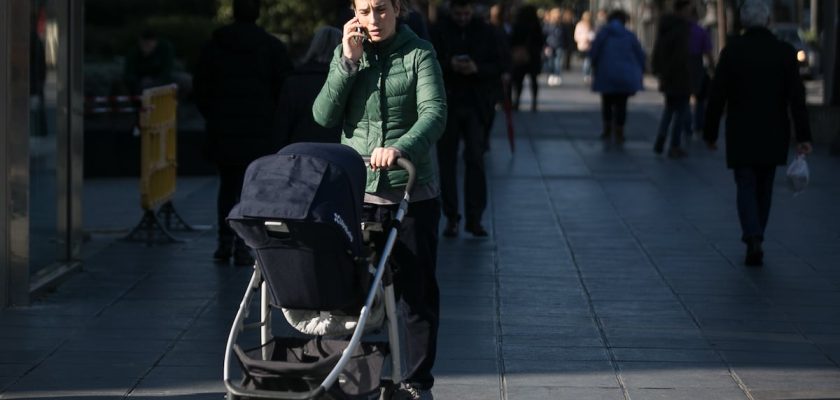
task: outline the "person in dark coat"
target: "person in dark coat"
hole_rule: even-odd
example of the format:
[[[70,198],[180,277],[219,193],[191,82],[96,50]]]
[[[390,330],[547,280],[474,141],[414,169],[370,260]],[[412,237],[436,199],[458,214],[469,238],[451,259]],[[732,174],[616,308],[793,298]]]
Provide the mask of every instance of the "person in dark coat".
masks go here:
[[[661,154],[664,150],[668,129],[671,128],[671,139],[668,154],[670,158],[680,158],[686,155],[685,151],[681,148],[681,135],[690,112],[691,80],[689,54],[690,27],[689,22],[691,4],[690,0],[676,0],[674,7],[674,13],[663,16],[660,20],[652,56],[652,71],[659,79],[659,90],[665,95],[665,104],[654,146],[654,152]]]
[[[198,66],[194,76],[194,91],[197,105],[206,122],[208,156],[219,168],[220,184],[217,203],[218,245],[213,257],[218,261],[226,262],[233,256],[235,265],[252,265],[253,259],[245,245],[226,224],[225,218],[238,200],[242,186],[245,170],[250,162],[261,156],[276,153],[288,140],[278,135],[275,116],[279,95],[284,79],[293,68],[283,43],[256,25],[260,7],[260,0],[233,0],[234,23],[215,30],[208,44],[202,50]]]
[[[524,5],[518,11],[512,29],[510,42],[511,48],[512,74],[512,93],[513,109],[518,111],[525,76],[529,76],[532,98],[531,112],[537,111],[538,86],[537,78],[542,68],[542,54],[545,42],[545,36],[535,7],[531,5]]]
[[[692,8],[690,27],[689,56],[692,94],[694,98],[694,106],[693,115],[690,115],[685,122],[687,131],[686,133],[690,136],[695,132],[702,134],[709,83],[711,78],[709,73],[710,69],[714,67],[714,57],[712,53],[712,48],[711,39],[708,32],[698,23],[699,17],[696,8]]]
[[[340,141],[341,130],[339,126],[327,128],[315,122],[311,111],[315,99],[326,81],[329,70],[329,65],[336,48],[341,42],[343,34],[338,28],[324,26],[317,29],[310,44],[308,51],[301,60],[300,64],[284,83],[279,99],[279,103],[277,115],[279,119],[279,137],[288,138],[289,143],[300,142],[311,142],[336,143]]]
[[[623,10],[617,10],[609,13],[608,22],[598,33],[592,44],[590,53],[594,70],[593,91],[601,93],[602,117],[603,124],[602,139],[611,139],[611,134],[615,134],[616,141],[621,144],[624,140],[624,127],[626,119],[626,111],[628,98],[643,89],[643,73],[645,66],[645,54],[637,37],[625,27],[628,16]]]
[[[126,57],[123,76],[125,84],[132,95],[138,95],[145,89],[152,87],[169,84],[174,82],[173,74],[175,58],[174,47],[169,41],[161,38],[151,29],[145,29],[138,38],[137,45]]]
[[[447,237],[457,236],[460,220],[456,176],[459,143],[463,138],[465,170],[464,195],[465,230],[479,237],[488,236],[480,221],[487,201],[484,156],[486,146],[486,129],[490,115],[487,101],[494,86],[498,84],[502,68],[496,41],[496,34],[489,24],[473,16],[473,5],[471,0],[452,0],[450,4],[450,18],[443,18],[435,29],[435,47],[445,83],[449,112],[445,131],[437,145],[443,212],[447,219],[443,235]]]
[[[571,67],[571,60],[573,55],[576,50],[576,45],[574,35],[575,26],[574,13],[573,9],[566,9],[562,11],[561,22],[563,57],[563,69],[566,71],[570,71]]]
[[[742,232],[742,240],[747,246],[745,265],[761,266],[763,262],[762,244],[769,215],[776,166],[786,164],[790,142],[790,115],[793,119],[798,152],[804,154],[811,153],[811,136],[803,83],[798,71],[795,48],[776,38],[766,27],[769,21],[769,7],[761,0],[747,0],[741,9],[741,21],[747,29],[742,35],[731,40],[721,53],[711,86],[704,134],[704,138],[710,148],[716,148],[721,115],[726,111],[726,157],[728,167],[733,170],[737,188],[737,206]]]

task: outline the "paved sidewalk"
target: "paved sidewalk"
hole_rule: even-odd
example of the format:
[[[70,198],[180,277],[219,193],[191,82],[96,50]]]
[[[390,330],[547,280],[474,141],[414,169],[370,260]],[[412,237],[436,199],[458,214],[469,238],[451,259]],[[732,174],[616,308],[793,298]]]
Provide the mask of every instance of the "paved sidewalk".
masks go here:
[[[442,294],[442,319],[435,394],[437,399],[840,399],[840,209],[840,158],[829,158],[823,148],[810,158],[813,182],[804,194],[794,198],[784,185],[780,168],[766,246],[766,266],[761,270],[744,268],[734,198],[734,181],[724,162],[722,150],[714,154],[693,141],[687,158],[676,161],[654,155],[651,148],[660,110],[660,95],[651,91],[632,98],[625,146],[604,145],[597,137],[600,127],[597,98],[583,87],[579,76],[569,74],[560,88],[542,88],[540,112],[518,112],[516,153],[512,155],[498,123],[487,160],[490,170],[490,206],[485,216],[491,238],[477,239],[467,236],[440,241],[439,272]],[[184,244],[147,248],[136,244],[111,241],[121,227],[103,224],[81,272],[32,307],[0,311],[0,399],[161,399],[222,399],[221,371],[225,338],[251,271],[217,266],[209,259],[214,243],[213,231],[188,234]],[[192,180],[176,203],[190,223],[213,224],[214,179]],[[103,195],[123,193],[124,182],[100,186]]]

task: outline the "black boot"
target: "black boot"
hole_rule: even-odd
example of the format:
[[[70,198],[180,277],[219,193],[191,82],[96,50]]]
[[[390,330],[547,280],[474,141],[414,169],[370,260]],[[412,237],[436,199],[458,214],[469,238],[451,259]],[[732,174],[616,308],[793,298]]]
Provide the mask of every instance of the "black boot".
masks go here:
[[[218,262],[222,262],[227,263],[233,254],[233,237],[220,237],[217,243],[217,247],[213,255],[214,260]]]
[[[656,139],[653,149],[653,151],[657,154],[662,154],[664,150],[664,148],[666,137],[664,136],[658,136]]]
[[[247,245],[241,239],[237,238],[234,242],[233,261],[235,266],[253,266],[255,262],[254,258],[251,254],[251,252]]]
[[[751,237],[746,239],[747,250],[744,262],[746,266],[759,267],[763,266],[763,255],[762,242],[761,238],[757,237]]]
[[[616,143],[621,144],[625,143],[624,128],[623,126],[616,126],[615,129],[615,137]]]
[[[465,225],[465,230],[471,234],[476,237],[484,237],[488,236],[488,233],[485,229],[481,224],[480,219],[469,219],[469,217]]]
[[[604,121],[603,124],[603,130],[600,136],[601,140],[606,140],[610,139],[612,132],[612,126],[610,122]]]

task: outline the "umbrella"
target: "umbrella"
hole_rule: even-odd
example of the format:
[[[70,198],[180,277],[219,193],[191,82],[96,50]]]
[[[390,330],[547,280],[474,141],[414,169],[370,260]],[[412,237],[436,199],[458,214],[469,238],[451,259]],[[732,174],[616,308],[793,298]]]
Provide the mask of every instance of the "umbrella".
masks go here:
[[[502,84],[503,86],[503,95],[504,99],[503,104],[503,110],[505,115],[506,121],[507,135],[511,151],[513,154],[515,150],[514,131],[513,121],[512,114],[512,108],[510,94],[510,87],[509,80],[503,80]]]

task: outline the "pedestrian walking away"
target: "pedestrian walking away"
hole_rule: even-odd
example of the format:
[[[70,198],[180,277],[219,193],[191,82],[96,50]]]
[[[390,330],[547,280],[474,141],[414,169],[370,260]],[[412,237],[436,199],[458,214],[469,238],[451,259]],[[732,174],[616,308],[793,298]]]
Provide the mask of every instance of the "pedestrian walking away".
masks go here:
[[[542,62],[541,57],[545,42],[545,37],[535,7],[531,5],[523,5],[517,12],[510,39],[511,48],[512,76],[511,84],[513,109],[518,111],[519,109],[524,79],[527,74],[529,78],[532,102],[531,107],[532,113],[537,110],[539,86],[536,79],[542,68]]]
[[[684,157],[686,153],[681,146],[681,136],[690,111],[691,79],[689,63],[689,43],[690,33],[689,18],[692,5],[691,0],[677,0],[674,4],[674,12],[661,17],[653,49],[652,60],[653,73],[659,80],[659,90],[664,94],[665,104],[654,146],[654,152],[660,154],[664,151],[669,127],[671,132],[668,155],[671,159]]]
[[[643,89],[643,73],[645,65],[645,55],[636,36],[625,27],[628,19],[628,14],[620,9],[609,13],[608,22],[598,33],[592,44],[591,51],[594,73],[592,90],[601,94],[601,98],[603,129],[600,137],[605,140],[611,140],[614,134],[617,143],[623,143],[625,139],[624,130],[626,119],[626,111],[628,98]]]
[[[440,212],[439,191],[431,150],[445,129],[447,105],[441,69],[431,43],[421,39],[405,24],[398,23],[398,16],[403,11],[400,0],[350,0],[356,14],[342,27],[343,38],[332,59],[327,80],[317,97],[312,111],[315,121],[325,127],[342,126],[341,142],[370,158],[364,198],[366,214],[387,223],[396,212],[397,206],[404,194],[408,174],[402,170],[391,170],[398,158],[405,157],[415,164],[417,182],[407,214],[399,227],[399,234],[390,262],[395,272],[395,289],[401,308],[405,310],[407,370],[405,384],[398,389],[397,398],[414,399],[432,399],[433,376],[439,321],[439,292],[436,275],[437,251]]]
[[[571,63],[572,57],[576,49],[576,44],[574,36],[575,24],[575,16],[573,10],[568,8],[563,10],[560,21],[562,29],[563,62],[563,70],[567,71],[571,71]]]
[[[725,138],[727,166],[733,171],[737,189],[737,208],[742,232],[741,239],[746,245],[745,265],[762,266],[764,260],[763,243],[770,212],[776,166],[786,164],[790,145],[790,115],[793,119],[798,154],[811,153],[811,135],[805,100],[805,89],[796,64],[796,51],[792,46],[778,39],[767,29],[770,13],[768,6],[761,0],[747,0],[741,8],[741,20],[746,29],[742,35],[732,39],[722,51],[712,82],[704,134],[704,138],[710,148],[715,150],[721,115],[726,112]]]
[[[463,139],[463,156],[465,168],[464,183],[464,213],[466,217],[465,230],[476,236],[483,237],[489,235],[481,223],[481,218],[486,207],[487,191],[484,157],[486,145],[486,127],[490,125],[492,116],[487,101],[498,87],[502,66],[497,48],[496,36],[490,25],[474,17],[472,0],[451,0],[450,5],[450,15],[439,22],[435,30],[435,46],[444,77],[449,111],[445,133],[437,145],[443,209],[447,222],[443,234],[448,237],[457,237],[461,215],[458,210],[458,192],[456,175],[459,144]]]
[[[282,42],[256,25],[260,7],[260,0],[233,0],[234,22],[214,31],[211,39],[202,50],[194,79],[194,87],[196,102],[206,124],[206,154],[218,167],[220,182],[217,203],[218,245],[212,257],[220,263],[228,263],[232,255],[235,266],[253,266],[253,258],[244,242],[231,230],[226,221],[229,212],[238,201],[246,168],[250,162],[264,155],[275,153],[288,142],[288,138],[278,135],[275,116],[279,95],[284,79],[292,71],[292,63]]]
[[[595,37],[595,32],[592,27],[591,14],[589,11],[583,11],[580,21],[576,24],[574,32],[574,39],[576,43],[578,53],[580,54],[583,60],[582,68],[582,72],[584,76],[584,82],[587,83],[591,80],[591,61],[590,52],[591,44]]]
[[[699,15],[696,7],[691,8],[689,47],[689,56],[691,83],[691,95],[694,99],[694,108],[686,119],[686,137],[692,137],[694,132],[702,135],[710,77],[710,72],[714,67],[714,57],[712,53],[712,47],[709,33],[698,23]]]

